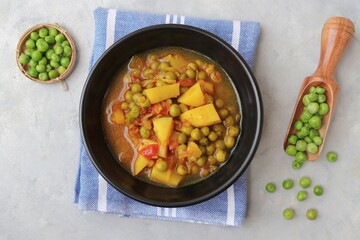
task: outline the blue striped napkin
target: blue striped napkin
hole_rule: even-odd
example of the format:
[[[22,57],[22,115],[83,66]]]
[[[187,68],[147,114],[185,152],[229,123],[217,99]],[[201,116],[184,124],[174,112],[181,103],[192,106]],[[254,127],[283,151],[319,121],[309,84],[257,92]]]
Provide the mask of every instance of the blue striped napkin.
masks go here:
[[[80,165],[76,181],[74,202],[77,204],[79,209],[85,211],[97,211],[105,213],[109,213],[118,214],[125,217],[131,217],[161,219],[219,225],[236,226],[244,220],[246,215],[247,197],[247,179],[245,174],[234,184],[225,191],[217,196],[205,202],[191,206],[179,208],[163,208],[146,205],[133,200],[120,193],[108,184],[98,173],[92,164],[88,156],[84,147],[83,142],[81,142],[80,155]],[[190,25],[204,29],[217,35],[229,43],[236,48],[252,68],[260,31],[259,23],[253,22],[248,22],[217,20],[209,20],[173,15],[157,15],[111,9],[98,8],[94,11],[95,25],[95,36],[92,56],[90,62],[90,69],[103,52],[117,40],[130,33],[138,29],[152,25],[167,23],[173,23]]]

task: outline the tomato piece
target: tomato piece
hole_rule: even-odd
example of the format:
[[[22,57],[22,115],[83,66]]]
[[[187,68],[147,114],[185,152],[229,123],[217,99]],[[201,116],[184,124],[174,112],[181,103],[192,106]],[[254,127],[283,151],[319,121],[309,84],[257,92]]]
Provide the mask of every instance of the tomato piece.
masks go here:
[[[190,78],[185,78],[179,81],[180,86],[186,87],[190,87],[194,85],[196,82],[194,79]]]
[[[159,148],[159,144],[151,144],[147,146],[140,150],[140,154],[147,158],[152,159],[152,158],[156,158],[158,156]]]
[[[177,139],[173,138],[170,138],[169,143],[169,150],[171,150],[171,151],[176,149],[176,148],[179,144]]]
[[[161,104],[162,108],[160,112],[160,114],[167,116],[169,115],[170,104],[169,104],[165,102],[164,102]]]

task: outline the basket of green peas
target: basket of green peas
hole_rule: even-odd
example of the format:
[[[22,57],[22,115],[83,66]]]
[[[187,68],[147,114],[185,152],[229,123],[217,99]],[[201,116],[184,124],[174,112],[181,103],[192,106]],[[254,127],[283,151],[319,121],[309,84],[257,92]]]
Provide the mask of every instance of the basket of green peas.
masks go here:
[[[60,82],[63,90],[67,90],[67,86],[64,80],[69,76],[75,66],[76,58],[76,48],[73,40],[67,31],[57,24],[38,24],[27,30],[21,37],[17,46],[16,57],[17,64],[20,70],[27,78],[40,83],[51,83]]]

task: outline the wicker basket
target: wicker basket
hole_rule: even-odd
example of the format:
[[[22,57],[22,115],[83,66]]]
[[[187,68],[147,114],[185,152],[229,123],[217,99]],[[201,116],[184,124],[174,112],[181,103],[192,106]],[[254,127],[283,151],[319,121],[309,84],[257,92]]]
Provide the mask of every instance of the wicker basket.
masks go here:
[[[36,82],[50,84],[48,83],[53,83],[60,82],[61,84],[61,88],[66,91],[67,90],[67,86],[65,82],[65,80],[70,74],[74,68],[75,67],[76,59],[76,48],[73,40],[69,33],[59,25],[57,24],[38,24],[27,30],[21,37],[18,43],[16,51],[16,62],[21,72],[28,78]],[[25,42],[27,41],[30,36],[31,32],[36,31],[44,27],[49,28],[54,28],[58,30],[58,32],[63,34],[69,42],[72,49],[72,53],[69,66],[67,68],[65,72],[57,77],[57,78],[46,81],[44,81],[31,77],[27,72],[28,68],[23,66],[19,63],[18,59],[20,55],[26,48]]]

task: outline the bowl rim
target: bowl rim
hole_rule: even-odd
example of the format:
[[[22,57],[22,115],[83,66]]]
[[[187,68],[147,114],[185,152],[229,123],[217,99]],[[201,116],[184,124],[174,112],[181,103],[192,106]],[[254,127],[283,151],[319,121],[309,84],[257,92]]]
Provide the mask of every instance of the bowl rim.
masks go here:
[[[139,202],[154,206],[163,207],[181,207],[188,206],[200,203],[215,197],[235,183],[244,173],[250,164],[255,154],[261,139],[261,135],[263,127],[264,113],[261,92],[255,77],[249,65],[236,49],[224,40],[216,35],[203,29],[187,25],[173,24],[159,24],[142,28],[132,32],[114,42],[110,47],[105,50],[97,60],[89,72],[82,91],[79,108],[80,116],[79,118],[81,135],[85,149],[93,165],[97,171],[106,181],[109,184],[121,193]],[[110,179],[100,168],[95,160],[96,157],[88,146],[86,133],[84,131],[84,100],[91,77],[93,73],[97,68],[100,63],[113,48],[125,41],[139,34],[150,31],[162,30],[164,29],[179,29],[187,31],[191,31],[199,33],[213,39],[234,54],[241,64],[247,76],[251,83],[252,88],[255,94],[257,110],[257,119],[256,130],[254,135],[254,139],[243,163],[236,173],[236,174],[227,179],[226,183],[222,185],[212,192],[190,200],[174,202],[159,201],[139,196],[131,192],[126,191],[113,183]]]
[[[69,32],[57,23],[53,24],[49,23],[40,23],[28,29],[23,33],[18,42],[16,49],[16,62],[19,69],[27,78],[35,82],[49,84],[64,81],[70,75],[74,68],[75,67],[77,55],[75,43]],[[24,68],[19,62],[18,60],[20,55],[22,54],[22,50],[31,33],[31,32],[36,31],[44,27],[50,28],[54,28],[56,29],[66,37],[66,40],[68,40],[72,49],[72,51],[70,63],[68,67],[64,73],[59,75],[57,78],[52,79],[45,81],[40,80],[36,78],[31,77]]]

